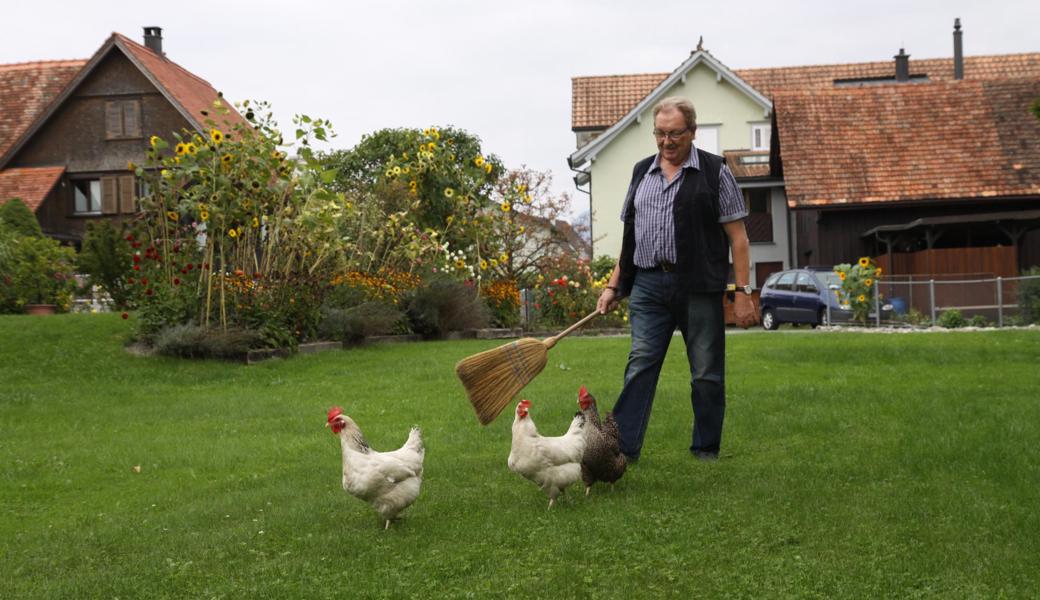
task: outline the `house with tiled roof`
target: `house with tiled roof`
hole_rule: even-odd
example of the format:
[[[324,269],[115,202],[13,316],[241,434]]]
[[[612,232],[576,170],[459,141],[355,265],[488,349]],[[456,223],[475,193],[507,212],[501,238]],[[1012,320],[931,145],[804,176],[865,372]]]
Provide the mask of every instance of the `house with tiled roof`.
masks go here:
[[[88,60],[46,61],[0,65],[0,203],[18,197],[34,211],[46,235],[72,243],[79,241],[87,223],[100,219],[122,219],[136,213],[139,184],[127,168],[128,163],[143,163],[151,135],[166,137],[183,130],[205,131],[206,112],[217,123],[245,122],[234,110],[224,117],[211,109],[221,95],[207,82],[170,60],[162,50],[162,35],[159,27],[146,27],[143,45],[114,32]]]
[[[751,213],[746,223],[752,243],[752,280],[758,286],[771,271],[805,265],[831,265],[867,254],[888,252],[932,226],[909,227],[905,236],[871,229],[878,226],[908,226],[916,217],[1037,208],[1035,191],[1036,123],[1027,112],[1032,88],[1025,82],[1040,82],[1040,53],[961,57],[959,23],[954,35],[954,57],[913,61],[901,50],[895,61],[730,70],[700,46],[674,72],[604,77],[575,77],[572,81],[572,128],[579,148],[569,157],[579,189],[589,192],[595,255],[617,255],[621,235],[620,210],[633,163],[657,150],[651,137],[653,104],[666,96],[681,95],[692,99],[699,115],[697,146],[725,156],[743,190]],[[1032,222],[1021,214],[1007,222],[987,225],[988,230],[1010,232],[1002,241],[1018,243],[1020,259],[1007,270],[1037,263]],[[927,235],[943,236],[948,243],[968,242],[951,225]],[[997,237],[980,225],[970,243],[983,244]],[[964,168],[966,155],[973,169],[952,174],[942,166]]]

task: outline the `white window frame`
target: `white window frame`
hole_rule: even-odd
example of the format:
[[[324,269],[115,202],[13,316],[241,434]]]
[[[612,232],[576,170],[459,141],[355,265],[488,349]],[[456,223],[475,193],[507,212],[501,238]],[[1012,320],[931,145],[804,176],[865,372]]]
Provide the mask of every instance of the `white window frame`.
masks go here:
[[[752,122],[750,125],[750,149],[753,151],[769,150],[771,131],[771,122]],[[756,144],[756,133],[760,133],[759,137],[765,144]]]

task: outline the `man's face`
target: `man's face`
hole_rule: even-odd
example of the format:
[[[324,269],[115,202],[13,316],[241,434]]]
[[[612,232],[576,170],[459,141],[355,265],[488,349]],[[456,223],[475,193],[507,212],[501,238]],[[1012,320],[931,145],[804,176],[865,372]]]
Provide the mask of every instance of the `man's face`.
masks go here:
[[[687,127],[685,119],[681,112],[676,109],[665,109],[658,113],[654,120],[654,129],[656,142],[662,159],[673,164],[680,164],[685,161],[691,150],[691,145],[694,135],[694,130]]]

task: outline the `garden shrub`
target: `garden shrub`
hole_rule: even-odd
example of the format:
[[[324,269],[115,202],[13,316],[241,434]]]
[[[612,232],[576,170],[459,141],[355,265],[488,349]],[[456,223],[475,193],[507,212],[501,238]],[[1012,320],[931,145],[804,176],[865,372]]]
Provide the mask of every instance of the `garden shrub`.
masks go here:
[[[156,335],[153,345],[157,353],[166,356],[189,358],[239,358],[258,345],[259,335],[254,331],[238,329],[223,330],[215,327],[203,327],[192,324],[181,324],[166,328]]]
[[[0,276],[0,312],[22,312],[26,304],[53,304],[61,311],[69,311],[76,285],[73,275],[75,254],[72,248],[62,246],[51,238],[12,235],[5,225],[5,233],[0,235],[4,257],[0,257],[6,264]]]
[[[133,307],[134,292],[128,280],[131,276],[134,242],[128,241],[125,224],[116,225],[107,220],[98,222],[88,223],[80,252],[77,258],[78,271],[88,276],[88,286],[97,286],[104,290],[111,298],[116,309],[125,309]]]
[[[33,237],[43,237],[43,232],[35,215],[21,199],[13,198],[0,205],[0,223],[4,224],[18,236]]]
[[[401,330],[405,315],[400,309],[382,302],[369,301],[346,309],[334,308],[322,308],[322,320],[318,328],[319,338],[324,339],[341,341],[345,343],[357,343],[371,336],[392,334]]]
[[[972,327],[981,328],[991,327],[992,323],[983,315],[977,313],[967,320],[967,325]]]
[[[515,282],[510,280],[500,280],[481,287],[481,293],[488,305],[492,324],[497,327],[511,328],[516,326],[520,320],[520,295]]]
[[[595,310],[597,301],[608,282],[614,266],[606,267],[607,259],[599,259],[596,266],[603,270],[597,273],[586,260],[569,256],[548,257],[544,262],[542,271],[546,275],[539,275],[533,288],[534,307],[539,326],[558,327],[571,324]],[[621,308],[606,315],[602,315],[591,322],[588,326],[607,327],[623,326],[628,320],[627,302],[623,302]]]
[[[415,333],[428,337],[436,337],[449,332],[487,327],[490,321],[488,308],[473,286],[443,277],[431,279],[425,287],[415,290],[407,306],[407,312],[410,328]]]
[[[945,328],[961,328],[966,326],[968,322],[959,310],[955,309],[950,309],[942,313],[937,320],[938,325]]]
[[[930,315],[927,315],[915,308],[910,308],[905,314],[898,317],[904,322],[913,326],[922,326],[926,327],[931,325],[931,319]]]
[[[1038,277],[1035,279],[1024,279],[1019,281],[1018,294],[1018,304],[1020,308],[1020,315],[1024,324],[1040,323],[1040,266],[1034,266],[1022,272],[1022,276],[1027,277]]]

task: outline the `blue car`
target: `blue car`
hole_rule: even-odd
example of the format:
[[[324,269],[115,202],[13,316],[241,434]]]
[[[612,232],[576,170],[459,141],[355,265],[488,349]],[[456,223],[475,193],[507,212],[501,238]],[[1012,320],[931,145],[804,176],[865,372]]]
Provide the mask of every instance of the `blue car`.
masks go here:
[[[840,303],[835,293],[841,287],[841,282],[837,274],[830,270],[794,269],[772,274],[761,287],[760,299],[761,321],[763,328],[774,331],[781,323],[808,324],[813,328],[824,324],[846,322],[852,319],[852,312],[847,304]],[[882,306],[882,317],[891,312],[891,306],[886,304]],[[869,317],[874,317],[873,311]]]

